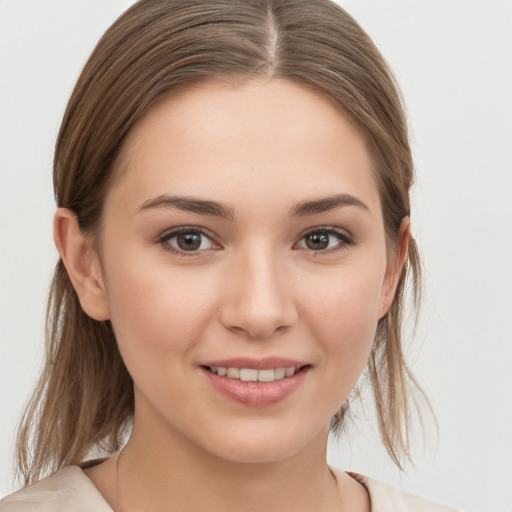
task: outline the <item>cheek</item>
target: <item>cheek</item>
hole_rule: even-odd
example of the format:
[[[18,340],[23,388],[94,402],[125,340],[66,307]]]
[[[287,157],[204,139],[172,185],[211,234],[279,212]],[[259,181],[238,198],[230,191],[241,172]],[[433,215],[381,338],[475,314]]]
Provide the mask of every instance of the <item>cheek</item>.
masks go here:
[[[323,290],[319,287],[317,293],[311,294],[304,308],[303,314],[311,335],[323,348],[328,377],[342,386],[335,388],[343,395],[348,393],[355,384],[366,364],[373,342],[378,321],[382,276],[378,273],[364,273],[353,269],[349,272],[340,272],[324,283]]]
[[[196,343],[213,313],[212,302],[218,285],[206,276],[199,276],[190,269],[179,269],[148,264],[142,268],[125,261],[109,270],[109,302],[112,322],[121,351],[128,367],[132,361],[136,365],[143,360],[145,364],[151,364],[152,359],[157,364],[165,355],[178,354],[182,356]]]
[[[380,272],[379,268],[384,265],[368,266],[358,269],[353,266],[342,269],[337,269],[318,280],[302,287],[301,293],[304,298],[304,315],[309,315],[318,329],[331,333],[327,338],[336,337],[336,334],[356,344],[365,333],[374,332],[378,317],[378,311],[381,298],[384,271]]]

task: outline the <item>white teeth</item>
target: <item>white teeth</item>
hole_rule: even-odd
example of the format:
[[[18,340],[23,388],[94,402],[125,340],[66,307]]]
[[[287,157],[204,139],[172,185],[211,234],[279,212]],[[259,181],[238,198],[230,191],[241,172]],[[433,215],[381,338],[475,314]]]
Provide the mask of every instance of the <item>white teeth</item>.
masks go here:
[[[268,369],[266,370],[260,370],[259,369],[257,378],[259,382],[273,382],[275,379],[275,373],[274,369]]]
[[[254,382],[258,381],[258,370],[252,369],[240,369],[240,380],[247,382]]]
[[[285,372],[285,376],[288,377],[289,377],[293,376],[295,372],[295,368],[293,367],[289,367],[291,368],[286,368]]]
[[[285,368],[276,368],[274,371],[274,379],[277,380],[284,378],[285,378],[286,372]]]
[[[227,370],[227,374],[228,378],[237,379],[240,377],[240,370],[237,368],[228,368]]]
[[[281,367],[273,369],[255,370],[257,369],[239,368],[209,367],[211,372],[220,376],[226,376],[232,379],[239,379],[246,382],[270,382],[293,376],[296,372],[296,367],[291,367],[287,368]]]

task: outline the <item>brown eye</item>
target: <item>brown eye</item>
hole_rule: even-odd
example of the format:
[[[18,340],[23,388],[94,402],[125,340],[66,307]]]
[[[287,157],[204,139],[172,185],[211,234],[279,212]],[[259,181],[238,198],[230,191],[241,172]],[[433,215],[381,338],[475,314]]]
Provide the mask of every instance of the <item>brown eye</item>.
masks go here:
[[[348,233],[332,228],[322,228],[313,230],[302,236],[297,245],[298,248],[305,249],[316,252],[333,252],[346,248],[350,245],[354,244],[353,238]]]
[[[329,233],[325,232],[314,232],[305,236],[305,242],[307,247],[312,250],[325,250],[329,245],[330,237]]]
[[[197,253],[211,249],[219,248],[209,235],[198,229],[188,228],[184,227],[169,231],[160,237],[158,241],[166,249],[179,254],[190,253]]]
[[[202,235],[198,233],[192,232],[188,232],[190,233],[185,233],[181,234],[176,237],[176,244],[181,250],[188,251],[195,251],[199,249],[201,245],[201,241]]]

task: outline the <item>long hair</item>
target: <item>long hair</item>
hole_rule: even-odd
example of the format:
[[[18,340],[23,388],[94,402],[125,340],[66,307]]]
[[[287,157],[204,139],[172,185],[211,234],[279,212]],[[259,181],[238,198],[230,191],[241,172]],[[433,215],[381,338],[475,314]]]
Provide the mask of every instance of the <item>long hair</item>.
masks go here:
[[[235,82],[259,77],[289,79],[330,99],[355,125],[366,140],[373,160],[388,244],[394,244],[403,218],[410,215],[409,191],[413,181],[413,164],[408,139],[407,124],[399,92],[388,66],[366,33],[345,11],[329,0],[140,0],[129,9],[105,32],[82,71],[69,101],[58,136],[54,161],[54,187],[58,206],[68,208],[76,214],[81,231],[92,236],[99,230],[105,197],[115,177],[117,157],[129,132],[147,110],[164,96],[196,83],[214,79]],[[18,435],[17,465],[27,484],[64,466],[82,462],[93,449],[115,452],[134,413],[133,383],[121,358],[110,322],[95,321],[84,313],[61,260],[56,267],[48,303],[46,357],[43,372],[23,418]],[[414,298],[419,299],[420,264],[416,245],[411,237],[406,264],[392,305],[386,316],[379,322],[366,372],[373,390],[382,441],[396,465],[409,457],[409,387],[417,385],[404,360],[401,329],[406,279],[410,281]],[[348,410],[348,401],[331,421],[331,429],[339,431]]]

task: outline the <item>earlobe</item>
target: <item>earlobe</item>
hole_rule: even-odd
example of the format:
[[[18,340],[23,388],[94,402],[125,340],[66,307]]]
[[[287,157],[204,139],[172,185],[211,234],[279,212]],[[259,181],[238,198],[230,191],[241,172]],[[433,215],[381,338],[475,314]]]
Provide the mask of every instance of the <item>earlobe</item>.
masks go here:
[[[54,217],[54,241],[61,258],[65,266],[72,284],[79,298],[82,307],[86,314],[98,321],[109,320],[110,313],[98,255],[94,249],[92,243],[79,228],[77,217],[71,210],[64,208],[59,208]]]
[[[408,256],[408,252],[410,235],[410,221],[409,217],[404,217],[401,223],[393,253],[389,255],[389,260],[387,266],[386,273],[383,285],[383,291],[379,308],[379,318],[382,318],[388,311],[391,306]]]

